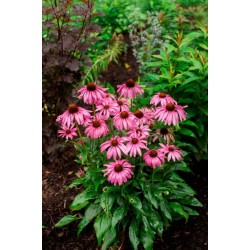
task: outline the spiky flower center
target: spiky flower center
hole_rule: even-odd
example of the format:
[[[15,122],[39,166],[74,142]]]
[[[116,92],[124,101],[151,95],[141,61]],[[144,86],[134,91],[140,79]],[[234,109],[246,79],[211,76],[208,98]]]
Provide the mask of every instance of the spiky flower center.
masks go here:
[[[138,118],[140,119],[141,118],[144,116],[143,112],[140,110],[138,110],[134,112],[134,115]]]
[[[129,117],[129,113],[125,111],[123,111],[120,113],[120,117],[124,119],[128,118]]]
[[[165,98],[166,96],[166,94],[164,92],[160,92],[159,95],[160,98]]]
[[[111,145],[114,146],[118,146],[118,141],[116,139],[112,139],[114,140],[111,140]]]
[[[105,109],[109,109],[109,105],[105,105],[104,108]]]
[[[99,121],[95,120],[97,121],[93,121],[93,123],[92,121],[93,127],[97,128],[101,126],[99,125],[101,125]]]
[[[114,171],[117,172],[121,172],[123,170],[123,166],[120,164],[116,164],[114,167]]]
[[[128,79],[126,82],[126,86],[129,88],[131,88],[135,86],[135,81],[132,79]]]
[[[141,133],[143,131],[141,129],[137,129],[136,131],[137,133]]]
[[[174,147],[173,146],[169,146],[168,150],[171,152],[175,151],[174,150]]]
[[[71,132],[71,130],[66,130],[65,132],[66,134],[70,134]]]
[[[175,109],[175,105],[174,104],[170,102],[170,103],[167,104],[166,109],[168,111],[173,111]]]
[[[123,102],[121,101],[117,101],[117,104],[120,106],[124,105],[123,104]]]
[[[138,143],[138,139],[136,138],[132,138],[132,144],[137,144]]]
[[[164,135],[168,134],[168,129],[164,127],[165,128],[161,128],[160,130],[160,134]]]
[[[156,157],[157,155],[157,151],[155,150],[151,150],[149,154],[151,157]]]
[[[70,114],[72,114],[78,112],[78,108],[76,104],[69,104],[68,110]]]
[[[87,84],[87,90],[90,91],[95,91],[96,89],[96,85],[92,82],[91,82]]]

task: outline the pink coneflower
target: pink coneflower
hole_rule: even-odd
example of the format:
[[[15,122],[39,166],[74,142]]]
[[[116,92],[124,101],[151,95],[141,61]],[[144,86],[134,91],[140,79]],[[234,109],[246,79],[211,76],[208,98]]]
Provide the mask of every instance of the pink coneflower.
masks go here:
[[[161,106],[165,106],[166,104],[170,102],[176,104],[178,103],[172,98],[172,97],[168,95],[163,92],[160,92],[158,93],[151,98],[150,104],[154,104],[156,106],[159,104],[161,104]]]
[[[94,118],[92,122],[91,121],[87,127],[86,126],[85,132],[87,136],[88,137],[95,138],[99,138],[108,134],[109,130],[106,124],[103,119],[102,119],[97,116],[98,117]]]
[[[104,166],[108,167],[104,170],[101,170],[105,173],[104,176],[108,176],[108,178],[107,180],[111,183],[115,185],[118,183],[120,185],[127,182],[132,176],[133,174],[131,168],[135,167],[128,162],[129,161],[124,160],[118,160],[114,162],[110,162],[109,164],[104,164]]]
[[[159,144],[162,148],[161,151],[167,155],[167,160],[170,161],[172,157],[173,161],[177,160],[181,160],[182,156],[182,153],[179,148],[173,145],[169,145]]]
[[[120,159],[121,157],[121,150],[126,156],[127,154],[127,149],[125,145],[124,144],[124,138],[117,136],[116,136],[105,142],[100,145],[101,151],[102,152],[108,148],[109,148],[107,152],[107,157],[109,160],[112,156],[115,161],[118,155]]]
[[[141,108],[143,109],[139,109],[134,112],[135,120],[137,126],[145,124],[153,124],[153,119],[154,115],[152,111],[150,109],[146,108]]]
[[[113,94],[109,93],[105,93],[105,97],[102,99],[97,101],[96,104],[97,105],[98,105],[102,104],[104,100],[106,101],[110,101],[111,102],[116,100],[116,96]]]
[[[146,152],[143,156],[143,158],[146,164],[151,167],[153,168],[160,167],[164,162],[165,154],[160,150],[156,150],[152,149],[154,150],[150,150]]]
[[[181,122],[182,121],[186,119],[186,114],[187,114],[184,110],[185,107],[188,107],[186,106],[183,107],[181,106],[171,102],[166,105],[161,107],[156,108],[155,114],[155,118],[159,120],[164,122],[165,124],[172,125],[170,124],[177,125],[180,119]]]
[[[131,135],[130,136],[130,137],[134,137],[138,136],[146,138],[149,136],[149,132],[151,131],[147,125],[140,125],[142,126],[135,127],[128,131],[127,134]]]
[[[130,79],[126,81],[126,82],[122,84],[117,86],[118,88],[117,93],[126,98],[133,99],[136,97],[136,94],[141,95],[142,95],[144,91],[143,92],[142,86],[141,86],[134,81],[133,79]]]
[[[120,111],[129,111],[129,102],[126,100],[122,99],[118,99],[116,102],[118,106],[120,109]]]
[[[105,98],[107,94],[106,92],[107,88],[103,88],[97,85],[93,82],[90,82],[85,86],[77,91],[77,92],[81,94],[77,97],[80,99],[83,97],[84,102],[87,104],[95,104],[100,100],[104,99]]]
[[[63,138],[64,136],[67,139],[73,139],[74,136],[77,136],[77,132],[76,134],[77,128],[74,128],[74,125],[72,124],[68,127],[64,125],[61,126],[61,130],[58,130],[58,132],[59,136]]]
[[[147,142],[144,137],[136,136],[132,137],[126,137],[125,140],[128,141],[127,146],[126,144],[127,149],[127,153],[130,153],[130,157],[136,157],[137,152],[141,157],[142,154],[141,149],[146,149],[148,150],[147,146]]]
[[[70,104],[67,110],[62,114],[57,117],[56,121],[62,124],[63,125],[67,125],[68,127],[76,121],[79,125],[86,125],[90,119],[91,115],[88,110],[84,110],[86,109],[80,107],[75,104]]]
[[[96,106],[96,110],[97,112],[99,111],[101,115],[106,116],[104,117],[109,118],[112,114],[112,116],[117,114],[118,112],[119,114],[119,108],[117,104],[116,103],[116,102],[105,99],[102,103]]]
[[[176,142],[175,141],[173,133],[173,130],[170,128],[163,127],[163,128],[156,130],[156,134],[153,138],[152,141],[154,142],[158,139],[159,135],[163,137],[165,141],[166,139],[168,145],[169,143],[170,145],[170,141]]]
[[[123,111],[119,113],[114,117],[114,126],[119,130],[125,129],[125,130],[133,128],[135,125],[134,116],[131,112],[127,111]]]

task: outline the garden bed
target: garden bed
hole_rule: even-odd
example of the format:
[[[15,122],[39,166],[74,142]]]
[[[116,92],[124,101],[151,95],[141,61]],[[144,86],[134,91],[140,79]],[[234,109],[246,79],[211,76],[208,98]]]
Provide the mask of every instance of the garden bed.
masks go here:
[[[63,146],[63,140],[57,139],[57,129],[54,116],[48,117],[44,116],[43,121],[43,227],[43,249],[46,250],[73,250],[80,249],[89,250],[98,249],[95,233],[92,224],[86,227],[78,238],[75,230],[77,222],[72,223],[64,228],[55,228],[55,224],[65,215],[69,213],[69,206],[77,193],[79,193],[79,189],[74,188],[65,192],[65,188],[70,184],[75,177],[76,172],[80,170],[81,166],[74,162],[75,156],[75,148],[71,145]],[[181,249],[190,250],[195,250],[208,249],[207,242],[207,231],[208,233],[207,222],[208,217],[207,210],[207,203],[208,199],[207,188],[208,184],[207,179],[207,161],[193,163],[190,167],[193,173],[179,173],[191,187],[197,190],[197,197],[204,206],[198,209],[200,216],[191,216],[187,223],[183,220],[178,221],[173,223],[169,229],[163,233],[163,240],[156,238],[154,245],[154,249],[169,249],[176,250]],[[138,68],[130,47],[128,47],[127,53],[122,55],[119,59],[119,64],[111,63],[106,71],[102,74],[101,78],[111,83],[115,86],[128,78],[132,78],[136,79],[138,76]],[[132,249],[129,239],[125,239],[120,249]],[[129,45],[128,37],[129,36],[125,35],[125,40]]]

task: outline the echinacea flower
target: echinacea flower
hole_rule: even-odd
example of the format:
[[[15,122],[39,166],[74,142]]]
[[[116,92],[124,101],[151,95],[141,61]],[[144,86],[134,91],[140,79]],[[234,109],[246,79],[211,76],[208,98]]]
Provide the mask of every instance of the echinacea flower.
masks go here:
[[[106,116],[104,117],[109,118],[112,114],[112,116],[117,114],[119,112],[119,108],[116,102],[108,100],[109,99],[105,99],[104,101],[103,99],[103,102],[96,106],[96,110],[97,112],[99,111],[101,115]]]
[[[122,84],[117,86],[118,88],[117,93],[126,98],[133,99],[136,97],[136,94],[141,95],[142,95],[144,91],[143,92],[142,86],[141,86],[134,81],[133,79],[130,79],[126,81],[126,82]]]
[[[155,113],[155,118],[159,120],[159,121],[163,121],[165,124],[169,125],[174,124],[172,125],[177,125],[180,119],[180,121],[182,121],[186,119],[186,117],[187,113],[184,110],[187,106],[182,107],[182,106],[170,102],[166,105],[161,107],[157,107]]]
[[[152,111],[150,109],[146,108],[141,108],[143,109],[139,109],[134,112],[135,120],[137,126],[145,124],[153,124],[153,119],[154,115]]]
[[[88,137],[95,138],[99,138],[108,134],[109,130],[104,120],[97,116],[92,120],[94,121],[91,121],[87,127],[86,126],[85,132],[87,136]]]
[[[67,110],[62,114],[57,117],[56,121],[62,124],[63,125],[67,125],[69,128],[70,124],[75,124],[75,120],[79,125],[86,125],[90,119],[91,115],[89,111],[83,108],[78,106],[75,104],[70,104]]]
[[[171,128],[163,127],[163,128],[156,130],[156,133],[152,140],[154,142],[158,139],[159,135],[163,137],[166,142],[167,140],[167,144],[170,144],[170,141],[175,142],[175,141],[172,129]]]
[[[164,92],[160,92],[158,93],[151,98],[150,104],[154,104],[156,107],[158,104],[162,104],[160,105],[163,106],[170,102],[175,103],[173,104],[177,104],[177,103],[171,96],[164,93]]]
[[[116,96],[113,94],[109,93],[105,93],[105,97],[102,99],[97,101],[96,104],[97,105],[99,105],[103,103],[103,101],[111,101],[109,102],[114,101],[116,100]]]
[[[140,125],[142,126],[138,126],[133,128],[126,133],[130,135],[130,137],[134,137],[138,136],[146,138],[149,136],[149,132],[152,130],[146,125]]]
[[[129,102],[127,100],[123,99],[118,99],[116,102],[118,106],[120,109],[120,111],[129,111]]]
[[[115,185],[118,183],[120,185],[127,182],[132,176],[133,174],[131,168],[135,167],[128,162],[128,161],[124,160],[118,160],[114,162],[110,162],[109,164],[104,164],[107,168],[101,171],[105,173],[103,177],[108,176],[108,178],[107,180],[111,183]]]
[[[132,137],[126,137],[125,140],[128,141],[127,146],[126,144],[127,149],[127,153],[129,153],[130,157],[136,157],[137,154],[142,155],[142,153],[141,149],[144,149],[148,150],[147,146],[147,142],[144,137],[136,136]]]
[[[154,149],[147,151],[143,156],[143,158],[146,164],[151,167],[153,168],[160,167],[164,162],[165,154],[160,150],[155,150]]]
[[[80,95],[78,97],[79,99],[83,98],[84,102],[87,104],[95,104],[100,100],[104,99],[106,97],[107,93],[106,94],[107,88],[103,88],[97,85],[93,82],[88,83],[88,84],[77,91]]]
[[[170,161],[171,159],[171,157],[174,162],[177,158],[177,160],[181,160],[182,156],[182,153],[179,148],[174,145],[170,145],[158,144],[162,147],[161,150],[161,151],[167,155],[164,156],[167,156],[167,160]]]
[[[74,136],[77,136],[77,132],[76,134],[77,128],[76,129],[72,123],[69,127],[64,125],[61,126],[61,130],[58,130],[58,132],[59,136],[63,138],[64,136],[67,139],[73,139]]]
[[[127,149],[125,145],[124,144],[124,138],[117,136],[116,136],[105,142],[100,145],[101,151],[102,152],[108,148],[109,148],[107,152],[107,159],[110,159],[112,156],[115,161],[117,158],[118,155],[120,159],[121,157],[121,150],[126,156],[127,154]]]
[[[119,130],[125,129],[125,130],[133,128],[135,125],[134,116],[131,112],[127,111],[123,111],[114,116],[114,126]]]

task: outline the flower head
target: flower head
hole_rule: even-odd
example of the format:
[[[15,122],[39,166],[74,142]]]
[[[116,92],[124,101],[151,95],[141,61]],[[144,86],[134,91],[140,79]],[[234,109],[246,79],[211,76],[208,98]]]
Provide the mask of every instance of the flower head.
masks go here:
[[[153,120],[154,115],[152,111],[153,110],[151,110],[147,108],[141,108],[143,109],[139,109],[134,112],[135,120],[137,126],[145,124],[153,124],[154,121]]]
[[[89,125],[86,127],[85,132],[87,136],[88,137],[95,138],[99,138],[108,134],[109,130],[105,122],[100,116],[96,116],[90,123],[89,121]]]
[[[133,128],[135,125],[134,116],[131,112],[127,111],[123,111],[119,113],[114,117],[114,126],[119,130],[125,129],[125,130]]]
[[[101,115],[106,116],[104,117],[108,118],[112,115],[114,115],[118,113],[119,112],[119,108],[117,104],[116,103],[116,102],[108,100],[109,99],[104,99],[102,103],[96,106],[96,110],[97,112],[99,111]]]
[[[107,157],[109,160],[112,156],[115,161],[117,159],[117,155],[120,159],[121,157],[121,150],[126,156],[127,154],[127,149],[125,145],[124,146],[124,141],[125,141],[123,137],[116,136],[105,142],[100,145],[101,151],[102,152],[108,148],[109,148],[107,152]]]
[[[130,157],[136,157],[137,154],[142,155],[141,149],[146,149],[148,150],[147,146],[147,142],[144,137],[136,136],[129,136],[131,137],[126,137],[125,140],[128,141],[127,146],[126,144],[127,149],[127,153],[129,153]]]
[[[182,153],[179,148],[173,145],[169,145],[159,144],[162,148],[161,147],[161,151],[167,155],[167,160],[170,161],[171,159],[171,157],[174,162],[177,158],[177,160],[181,160],[182,156]]]
[[[107,180],[111,183],[115,185],[118,183],[120,185],[127,182],[132,176],[133,174],[131,168],[135,167],[128,162],[128,161],[124,160],[118,160],[114,162],[110,162],[109,164],[104,164],[107,168],[102,171],[105,173],[104,176],[108,176],[108,178]]]
[[[129,111],[129,104],[127,100],[123,99],[119,99],[116,101],[118,106],[120,109],[120,111]]]
[[[56,121],[62,124],[63,125],[67,125],[69,128],[70,124],[74,124],[75,120],[79,125],[85,125],[89,122],[91,115],[89,111],[76,105],[77,104],[69,104],[69,106],[67,110],[62,114],[57,117]]]
[[[141,86],[138,84],[132,79],[128,79],[125,83],[121,83],[123,84],[117,86],[118,88],[117,93],[126,98],[134,99],[136,96],[136,94],[141,95],[142,95],[144,91],[143,92],[142,86]]]
[[[76,131],[78,129],[74,128],[74,125],[72,124],[69,126],[62,125],[61,128],[61,130],[58,130],[58,132],[59,136],[63,138],[64,136],[67,139],[73,139],[74,136],[77,136]]]
[[[78,97],[79,99],[83,98],[84,102],[87,104],[96,104],[98,101],[103,99],[106,98],[107,92],[106,94],[107,88],[103,88],[97,85],[93,82],[88,83],[88,84],[77,91],[80,95]]]
[[[188,106],[185,106],[183,107],[172,102],[170,102],[164,106],[160,107],[157,107],[155,113],[155,118],[159,120],[159,121],[163,121],[165,124],[172,125],[170,124],[177,125],[180,119],[181,122],[182,121],[186,119],[186,114],[187,114],[184,110],[184,108]]]
[[[161,150],[156,150],[152,149],[154,150],[150,150],[146,152],[143,156],[143,158],[146,164],[151,167],[153,168],[158,167],[160,167],[164,162],[165,155],[164,154]]]
[[[160,92],[158,93],[151,98],[150,104],[154,104],[156,107],[158,104],[162,104],[160,105],[163,106],[170,102],[175,103],[173,104],[177,104],[177,103],[172,97],[168,95],[163,92]]]
[[[149,132],[151,131],[147,125],[139,125],[141,126],[134,127],[126,133],[130,135],[130,137],[134,137],[138,136],[146,138],[149,136]]]
[[[156,130],[156,133],[152,140],[154,143],[158,138],[159,136],[163,137],[166,142],[167,140],[167,145],[168,143],[169,145],[170,141],[175,142],[174,136],[173,134],[173,130],[171,128],[163,127],[163,128]]]

